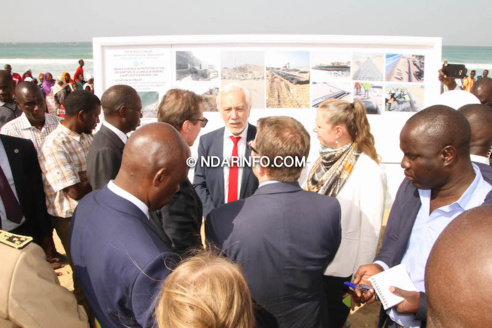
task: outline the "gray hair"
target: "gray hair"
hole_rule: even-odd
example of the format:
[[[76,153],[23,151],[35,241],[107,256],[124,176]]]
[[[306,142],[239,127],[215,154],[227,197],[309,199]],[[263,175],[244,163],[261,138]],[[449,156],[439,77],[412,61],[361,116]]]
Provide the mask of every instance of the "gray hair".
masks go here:
[[[221,94],[227,93],[235,89],[239,89],[243,91],[248,108],[248,109],[251,108],[252,100],[251,94],[249,90],[241,84],[236,82],[232,82],[232,83],[225,85],[227,86],[222,87],[216,99],[217,106],[220,110],[220,100]]]

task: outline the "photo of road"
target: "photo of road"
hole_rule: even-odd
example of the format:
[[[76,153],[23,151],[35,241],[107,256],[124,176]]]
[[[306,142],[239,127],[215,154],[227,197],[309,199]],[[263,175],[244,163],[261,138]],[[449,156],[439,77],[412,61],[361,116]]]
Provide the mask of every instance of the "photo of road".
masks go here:
[[[313,82],[311,86],[312,98],[312,107],[317,108],[324,101],[328,99],[337,99],[351,102],[351,82]]]
[[[373,84],[368,82],[356,82],[354,85],[354,101],[360,101],[364,105],[367,114],[381,114],[383,111],[383,89],[382,85]]]
[[[312,67],[311,77],[312,81],[321,82],[341,80],[348,81],[350,80],[351,57],[352,57],[350,53],[328,52],[311,52],[311,69]]]
[[[202,49],[198,51],[176,51],[176,81],[211,81],[218,78],[218,68],[219,56],[218,51],[214,50],[211,51]]]
[[[376,81],[383,81],[384,59],[384,54],[367,54],[355,53],[352,63],[353,80]]]
[[[386,67],[385,69],[386,81],[397,82],[424,82],[424,56],[418,55],[386,54]]]
[[[299,51],[285,51],[273,52],[273,51],[266,54],[267,78],[266,92],[267,94],[267,108],[309,108],[310,88],[310,75],[309,66],[310,56],[309,52]]]
[[[417,85],[409,85],[387,84],[385,94],[385,110],[388,112],[416,112],[423,109],[424,99],[424,87]]]
[[[250,91],[252,98],[252,108],[265,108],[265,56],[263,51],[223,51],[221,54],[221,87],[234,82],[239,83],[245,87]]]

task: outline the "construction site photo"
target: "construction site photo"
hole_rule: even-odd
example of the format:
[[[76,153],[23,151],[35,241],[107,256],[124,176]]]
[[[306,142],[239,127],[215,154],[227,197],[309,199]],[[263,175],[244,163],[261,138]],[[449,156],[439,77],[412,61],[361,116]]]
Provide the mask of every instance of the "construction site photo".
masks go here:
[[[265,108],[265,68],[264,51],[225,51],[221,53],[221,86],[223,87],[231,83],[239,83],[245,87],[250,91],[252,98],[252,108]]]
[[[354,101],[360,101],[364,105],[367,114],[382,114],[383,110],[383,89],[382,85],[375,84],[367,82],[355,82],[354,87]]]
[[[267,84],[266,88],[267,98],[267,108],[309,108],[310,92],[309,52],[291,51],[293,52],[274,53],[267,57]]]
[[[397,82],[424,82],[424,56],[418,55],[386,54],[386,66],[385,71],[386,77],[386,81]]]
[[[324,101],[328,99],[337,99],[351,102],[351,82],[312,82],[311,88],[312,98],[312,107],[317,108]]]
[[[384,61],[384,54],[365,54],[355,53],[352,63],[353,63],[352,71],[353,73],[353,80],[372,81],[383,81]]]
[[[351,71],[351,53],[339,53],[317,52],[312,52],[311,65],[312,70],[311,75],[312,81],[320,82],[324,82],[332,80],[343,80],[348,81],[351,77],[350,73]]]
[[[385,94],[385,110],[388,112],[416,112],[423,109],[424,99],[424,86],[413,85],[387,84]]]

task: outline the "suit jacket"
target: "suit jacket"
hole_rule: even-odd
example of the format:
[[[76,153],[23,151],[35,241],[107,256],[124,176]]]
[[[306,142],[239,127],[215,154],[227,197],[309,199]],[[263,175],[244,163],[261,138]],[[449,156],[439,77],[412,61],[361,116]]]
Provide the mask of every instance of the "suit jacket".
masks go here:
[[[153,229],[146,215],[132,203],[109,190],[107,186],[85,196],[80,202],[73,215],[70,227],[70,248],[75,270],[85,295],[97,319],[103,327],[150,327],[154,324],[153,314],[156,298],[163,282],[174,265],[174,259],[169,250]]]
[[[56,274],[46,259],[44,251],[38,246],[32,243],[21,249],[16,249],[0,242],[0,255],[2,262],[0,269],[0,314],[0,328],[28,327],[45,328],[62,326],[77,328],[89,328],[88,318],[82,306],[78,306],[74,294],[60,285]]]
[[[334,198],[302,190],[297,183],[276,183],[263,186],[248,198],[229,203],[211,212],[206,221],[206,238],[223,250],[225,254],[243,267],[245,277],[254,300],[276,318],[279,327],[323,327],[327,325],[325,297],[322,286],[323,272],[334,257],[340,244],[341,239],[340,206],[338,201]]]
[[[167,246],[175,252],[181,255],[194,248],[201,246],[201,238],[200,231],[202,220],[202,204],[190,181],[187,178],[180,186],[179,190],[173,197],[169,204],[158,210],[151,213],[150,219],[155,229],[159,234]]]
[[[94,137],[93,141],[89,149],[87,157],[87,176],[91,185],[94,190],[101,189],[111,180],[115,178],[120,168],[122,159],[122,155],[125,144],[121,140],[116,134],[104,125],[102,125],[99,131]]]
[[[201,166],[200,159],[201,157],[215,156],[223,160],[223,142],[225,128],[220,128],[204,135],[200,139],[198,150],[198,160],[195,168],[193,185],[203,204],[203,208],[204,216],[208,215],[212,210],[224,204],[225,195],[224,194],[224,175],[222,167],[207,167]],[[252,172],[251,167],[244,167],[242,175],[240,195],[239,199],[248,197],[252,195],[258,187],[258,181]],[[247,137],[247,141],[254,140],[256,133],[256,127],[248,123]],[[245,157],[249,157],[251,152],[246,146]]]
[[[12,173],[20,205],[26,220],[24,224],[29,236],[33,237],[35,242],[39,244],[41,239],[52,235],[52,229],[51,222],[46,209],[46,199],[43,184],[41,171],[36,151],[31,140],[23,139],[4,135],[0,135],[0,139],[4,146]]]
[[[382,261],[390,267],[400,264],[406,251],[407,247],[414,224],[421,205],[418,189],[412,185],[410,181],[404,180],[400,186],[392,206],[384,236],[382,248],[374,261]],[[425,293],[421,293],[419,308],[415,316],[417,320],[426,320],[426,304]],[[485,181],[492,185],[492,167],[479,163],[473,163],[478,166]],[[380,314],[380,318],[379,327],[381,327],[386,317],[386,313],[383,309]],[[492,204],[492,192],[490,192],[485,199],[483,204]]]

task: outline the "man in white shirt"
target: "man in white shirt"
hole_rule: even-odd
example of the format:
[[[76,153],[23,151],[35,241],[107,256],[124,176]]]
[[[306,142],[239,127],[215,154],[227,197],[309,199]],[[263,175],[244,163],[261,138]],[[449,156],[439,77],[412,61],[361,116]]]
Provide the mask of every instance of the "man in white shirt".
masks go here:
[[[246,146],[248,141],[253,140],[256,134],[256,127],[248,123],[251,107],[251,96],[249,90],[239,84],[233,83],[223,87],[217,98],[217,103],[220,114],[225,124],[225,128],[221,128],[201,136],[198,151],[198,158],[195,170],[193,185],[203,204],[203,215],[205,216],[217,207],[235,200],[248,197],[254,193],[258,186],[258,180],[252,172],[251,167],[240,167],[243,165],[227,165],[216,167],[209,167],[202,165],[204,160],[210,160],[214,158],[219,158],[221,163],[226,159],[249,157],[251,152]]]
[[[104,187],[109,181],[115,178],[120,168],[123,150],[125,144],[127,140],[126,134],[134,130],[139,126],[142,115],[142,106],[140,98],[136,90],[129,86],[125,85],[114,85],[105,91],[101,99],[101,103],[104,114],[104,121],[99,131],[95,136],[88,153],[87,158],[87,175],[93,190],[100,189]]]

